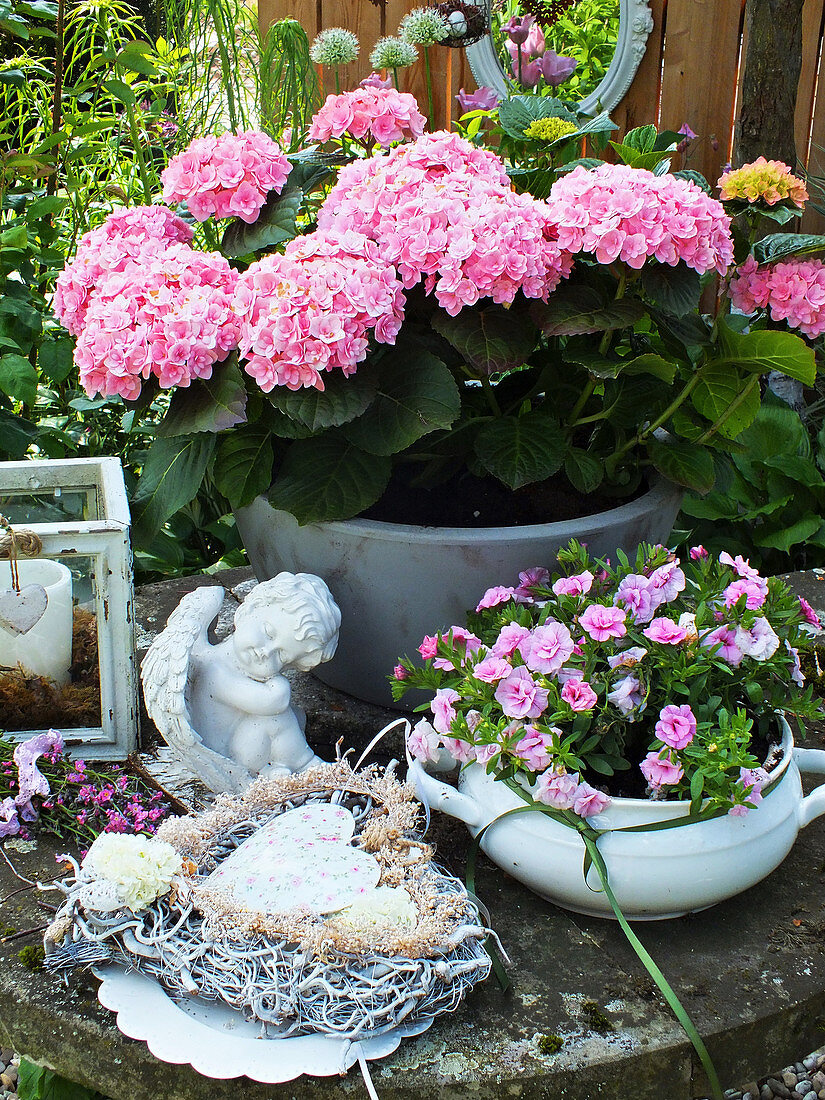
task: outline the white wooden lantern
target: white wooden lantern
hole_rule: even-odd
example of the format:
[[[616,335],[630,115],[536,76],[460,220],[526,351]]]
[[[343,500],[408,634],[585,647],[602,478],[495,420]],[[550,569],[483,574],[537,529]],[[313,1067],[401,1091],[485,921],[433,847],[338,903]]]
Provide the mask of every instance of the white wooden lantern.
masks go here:
[[[24,669],[61,685],[68,680],[66,645],[71,656],[71,623],[80,610],[95,617],[100,700],[99,722],[72,728],[72,720],[54,722],[74,756],[92,760],[124,759],[136,746],[138,720],[134,634],[132,557],[130,543],[130,517],[121,464],[117,457],[58,460],[30,460],[0,463],[0,513],[10,521],[14,532],[33,532],[43,545],[35,557],[19,557],[19,585],[38,584],[45,588],[49,598],[47,610],[35,628],[18,638],[0,628],[0,667]],[[14,739],[30,736],[37,728],[7,730],[0,713],[0,731]],[[0,591],[9,590],[10,562],[0,560]]]

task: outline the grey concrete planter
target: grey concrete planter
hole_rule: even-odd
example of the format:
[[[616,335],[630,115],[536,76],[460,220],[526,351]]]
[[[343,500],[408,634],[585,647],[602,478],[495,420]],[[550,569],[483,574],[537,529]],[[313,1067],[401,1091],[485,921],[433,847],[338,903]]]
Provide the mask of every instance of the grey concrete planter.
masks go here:
[[[644,496],[612,510],[574,520],[527,526],[477,529],[420,527],[360,519],[299,526],[292,515],[272,508],[263,496],[236,513],[237,523],[257,578],[266,579],[283,570],[316,573],[327,582],[342,611],[340,642],[335,658],[314,671],[324,682],[366,701],[387,705],[392,701],[387,680],[399,656],[413,653],[424,635],[463,622],[466,612],[489,586],[515,583],[519,571],[538,564],[553,568],[556,550],[574,537],[587,543],[591,553],[607,556],[619,548],[632,553],[640,542],[666,542],[678,511],[683,491],[660,479]]]

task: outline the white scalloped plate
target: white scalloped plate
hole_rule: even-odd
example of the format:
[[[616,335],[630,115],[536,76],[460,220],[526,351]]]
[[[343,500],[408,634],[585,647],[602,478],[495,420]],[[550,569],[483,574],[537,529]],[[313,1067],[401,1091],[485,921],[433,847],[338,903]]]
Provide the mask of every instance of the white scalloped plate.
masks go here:
[[[97,997],[103,1006],[117,1014],[117,1027],[126,1036],[146,1042],[149,1049],[159,1060],[174,1064],[189,1064],[205,1077],[224,1079],[245,1076],[263,1083],[284,1083],[305,1074],[312,1076],[330,1076],[344,1073],[360,1059],[373,1060],[392,1054],[403,1038],[420,1034],[433,1023],[432,1016],[398,1027],[380,1035],[353,1042],[347,1039],[318,1035],[268,1039],[261,1037],[259,1025],[245,1021],[241,1015],[227,1006],[192,997],[175,1001],[150,977],[111,964],[92,969],[101,982]]]

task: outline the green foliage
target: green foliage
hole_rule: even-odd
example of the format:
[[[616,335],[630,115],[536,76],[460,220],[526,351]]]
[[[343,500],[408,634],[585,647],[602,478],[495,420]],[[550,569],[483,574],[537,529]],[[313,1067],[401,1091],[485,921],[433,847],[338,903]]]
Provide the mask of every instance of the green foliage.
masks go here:
[[[105,1100],[101,1093],[87,1088],[58,1075],[55,1071],[35,1064],[24,1058],[20,1062],[17,1090],[18,1100]]]

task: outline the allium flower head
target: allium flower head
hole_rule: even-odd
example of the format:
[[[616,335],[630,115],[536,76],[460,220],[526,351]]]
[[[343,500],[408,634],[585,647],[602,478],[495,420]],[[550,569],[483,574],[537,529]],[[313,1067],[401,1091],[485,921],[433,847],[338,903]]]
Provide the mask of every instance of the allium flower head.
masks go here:
[[[714,270],[724,275],[734,257],[729,218],[720,203],[709,196],[691,181],[670,175],[656,176],[650,171],[615,164],[604,164],[592,169],[579,166],[555,182],[548,199],[548,208],[557,227],[559,243],[565,250],[593,254],[599,263],[609,264],[618,259],[639,270],[650,257],[674,267],[681,261],[701,274]]]
[[[557,117],[548,117],[540,119],[533,120],[524,132],[524,136],[529,139],[544,141],[550,143],[577,131],[577,127],[573,122]]]
[[[443,15],[434,8],[422,7],[413,10],[404,16],[399,27],[399,35],[405,42],[415,45],[430,46],[444,41],[449,35],[449,27]]]
[[[352,63],[358,58],[359,42],[357,37],[352,31],[339,27],[333,27],[321,31],[314,40],[310,48],[310,57],[314,63],[334,67]]]
[[[389,36],[379,39],[376,43],[370,55],[370,63],[375,70],[386,69],[391,70],[410,66],[415,63],[418,57],[418,51],[412,43],[397,37]]]
[[[804,182],[793,174],[789,166],[779,161],[767,160],[763,155],[756,160],[737,169],[725,172],[718,182],[722,200],[741,200],[753,204],[762,202],[770,206],[783,202],[790,202],[801,209],[809,197]]]

